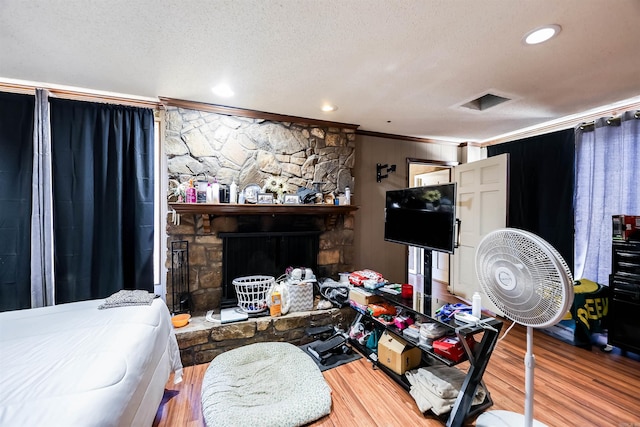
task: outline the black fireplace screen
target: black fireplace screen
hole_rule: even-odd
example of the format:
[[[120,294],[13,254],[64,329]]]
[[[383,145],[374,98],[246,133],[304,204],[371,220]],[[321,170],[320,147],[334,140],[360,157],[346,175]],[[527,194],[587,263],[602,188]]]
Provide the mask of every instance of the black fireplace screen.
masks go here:
[[[235,289],[232,282],[234,278],[256,275],[267,275],[277,278],[284,273],[287,267],[310,267],[317,275],[317,261],[320,232],[311,231],[303,232],[268,232],[246,233],[218,233],[223,241],[223,263],[222,286],[223,290],[222,307],[231,307],[237,305]]]
[[[192,303],[189,285],[189,250],[187,241],[173,241],[171,244],[171,272],[172,294],[172,311],[174,314],[192,312]]]

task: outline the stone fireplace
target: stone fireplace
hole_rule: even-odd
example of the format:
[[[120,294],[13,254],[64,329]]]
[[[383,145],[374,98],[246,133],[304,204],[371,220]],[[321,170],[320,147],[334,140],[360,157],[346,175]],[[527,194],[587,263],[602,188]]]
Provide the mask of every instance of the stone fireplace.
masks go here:
[[[258,231],[248,231],[239,226],[244,220],[243,215],[214,217],[210,222],[210,231],[206,232],[203,225],[208,219],[202,219],[208,214],[181,214],[180,226],[168,221],[167,229],[170,241],[187,241],[189,245],[189,286],[194,306],[194,312],[199,313],[233,304],[234,295],[229,293],[229,286],[234,278],[247,275],[266,274],[276,277],[285,272],[283,266],[293,266],[318,267],[314,272],[318,278],[327,277],[338,279],[338,273],[342,271],[351,271],[353,263],[353,229],[354,219],[352,214],[335,215],[328,221],[326,214],[308,215],[307,221],[314,223],[314,231],[294,232],[268,226]],[[229,236],[241,236],[243,235],[265,239],[279,237],[306,236],[303,240],[296,239],[291,250],[306,250],[311,242],[318,245],[316,250],[311,250],[313,256],[317,254],[314,264],[309,265],[298,265],[310,255],[297,253],[289,259],[279,259],[280,264],[276,265],[281,271],[253,271],[234,265],[223,265],[225,241]],[[167,304],[172,308],[172,284],[169,276],[167,287]],[[297,221],[290,215],[277,215],[283,222],[291,224]],[[273,225],[274,216],[260,215],[263,222]],[[236,257],[235,263],[243,260]],[[247,260],[253,255],[246,254]],[[251,218],[254,223],[257,218]]]
[[[257,273],[278,278],[290,267],[303,266],[318,272],[317,260],[319,236],[319,232],[311,231],[269,231],[267,232],[252,232],[222,233],[218,234],[223,239],[222,288],[222,307],[232,307],[237,305],[236,291],[232,281],[236,278],[254,275]]]
[[[182,362],[185,366],[208,362],[222,352],[255,342],[284,341],[299,345],[309,342],[311,338],[305,335],[306,328],[327,325],[332,325],[339,328],[347,328],[356,313],[348,307],[289,313],[285,316],[271,318],[268,314],[258,317],[251,317],[246,321],[220,325],[215,325],[204,320],[203,312],[221,307],[225,296],[224,285],[229,285],[228,280],[223,280],[224,236],[240,234],[260,235],[269,234],[282,234],[276,226],[279,222],[292,226],[297,223],[314,224],[317,248],[317,276],[337,278],[337,272],[350,270],[353,263],[353,208],[342,207],[337,213],[328,214],[320,207],[296,207],[307,212],[302,219],[288,213],[282,214],[277,213],[256,215],[247,218],[243,215],[216,215],[202,214],[198,205],[186,206],[182,205],[189,213],[182,213],[179,226],[168,221],[169,241],[183,240],[189,242],[189,252],[190,288],[194,305],[195,316],[190,324],[176,331]],[[167,284],[167,304],[172,307],[172,290],[170,280]],[[260,224],[259,229],[270,231],[257,232],[252,228],[244,228],[245,223]],[[220,205],[219,209],[234,208]],[[256,206],[247,208],[237,207],[242,211]],[[337,208],[326,207],[334,212]]]
[[[321,124],[285,122],[227,115],[187,108],[166,107],[164,140],[171,194],[168,201],[175,201],[180,193],[180,185],[191,179],[215,181],[228,187],[234,180],[240,190],[251,184],[257,184],[269,192],[268,183],[276,179],[282,192],[293,194],[300,188],[312,189],[319,186],[324,196],[342,194],[346,186],[353,187],[352,169],[355,163],[355,129],[333,127]],[[353,210],[326,213],[313,210],[313,205],[291,206],[289,210],[269,212],[266,205],[259,215],[236,210],[240,206],[226,205],[224,211],[199,212],[196,205],[191,212],[180,215],[180,224],[173,224],[170,214],[167,220],[168,248],[173,241],[187,241],[189,245],[189,286],[195,313],[201,313],[221,307],[223,300],[228,302],[230,281],[236,273],[265,274],[223,265],[225,241],[228,237],[240,233],[257,233],[265,237],[297,232],[315,234],[315,264],[306,267],[317,267],[316,276],[338,279],[338,272],[352,270],[354,259],[353,249],[354,229]],[[172,282],[168,273],[167,282],[167,304],[172,307]],[[284,259],[278,268],[307,261],[292,258],[290,262]],[[168,253],[167,268],[171,270],[171,259]]]

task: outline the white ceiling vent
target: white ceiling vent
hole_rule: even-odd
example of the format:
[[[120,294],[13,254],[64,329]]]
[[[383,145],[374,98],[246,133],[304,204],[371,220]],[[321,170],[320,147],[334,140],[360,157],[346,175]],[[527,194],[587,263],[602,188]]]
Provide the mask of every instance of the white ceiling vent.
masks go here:
[[[483,111],[496,106],[507,101],[509,101],[512,99],[488,93],[461,105],[462,107],[474,110]]]

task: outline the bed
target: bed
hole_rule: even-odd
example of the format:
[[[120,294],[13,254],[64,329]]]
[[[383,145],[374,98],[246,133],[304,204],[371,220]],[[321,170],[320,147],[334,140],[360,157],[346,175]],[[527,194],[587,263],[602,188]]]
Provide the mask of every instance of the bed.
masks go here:
[[[164,387],[173,370],[175,383],[181,381],[182,371],[178,347],[166,304],[158,297],[152,304],[103,309],[97,309],[105,300],[94,300],[40,308],[0,313],[0,426],[151,426],[164,393]]]

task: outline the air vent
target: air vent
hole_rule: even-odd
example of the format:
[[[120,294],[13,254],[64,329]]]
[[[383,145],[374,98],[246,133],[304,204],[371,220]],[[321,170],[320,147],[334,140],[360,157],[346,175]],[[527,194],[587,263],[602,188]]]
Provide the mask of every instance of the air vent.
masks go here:
[[[461,107],[482,111],[498,105],[502,103],[510,100],[510,99],[489,93],[461,105]]]

